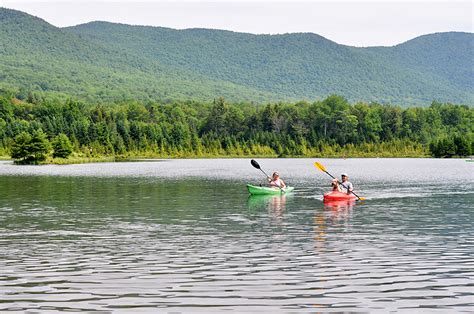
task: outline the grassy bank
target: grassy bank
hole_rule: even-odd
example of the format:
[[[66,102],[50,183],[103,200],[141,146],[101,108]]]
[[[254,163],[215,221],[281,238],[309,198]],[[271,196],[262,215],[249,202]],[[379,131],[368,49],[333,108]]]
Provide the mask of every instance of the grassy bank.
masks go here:
[[[210,151],[182,151],[176,150],[170,153],[160,153],[152,151],[133,151],[116,156],[116,160],[158,158],[174,159],[177,158],[418,158],[431,157],[430,153],[426,147],[417,143],[388,142],[376,144],[368,143],[358,145],[349,144],[343,147],[336,145],[327,145],[323,147],[305,147],[297,154],[277,154],[271,147],[265,146],[259,146],[256,148],[247,148],[243,150],[221,149]]]
[[[334,145],[325,145],[313,146],[303,145],[293,153],[278,153],[271,146],[255,144],[248,146],[210,148],[204,147],[194,150],[170,148],[147,150],[132,150],[121,154],[105,153],[101,153],[92,154],[89,150],[77,151],[73,152],[71,156],[67,158],[53,158],[50,153],[46,159],[38,164],[55,164],[59,165],[72,164],[123,161],[138,159],[174,159],[187,158],[191,159],[195,158],[417,158],[430,157],[431,155],[427,147],[419,143],[408,141],[393,140],[388,142],[376,143],[348,144],[344,146]],[[11,159],[7,155],[6,159]]]
[[[76,164],[92,163],[109,162],[114,162],[116,157],[112,156],[106,156],[88,157],[84,157],[74,156],[76,157],[62,158],[54,158],[48,159],[44,162],[41,164],[53,164],[57,165]]]
[[[262,147],[257,151],[244,151],[234,152],[222,149],[209,152],[200,151],[196,152],[182,151],[176,150],[170,153],[161,153],[154,151],[133,151],[117,155],[89,155],[82,153],[73,153],[69,158],[55,158],[49,157],[38,164],[54,164],[59,165],[122,161],[126,161],[140,159],[174,159],[223,158],[422,158],[431,157],[428,150],[421,145],[418,144],[395,147],[389,143],[383,143],[376,145],[372,144],[354,145],[347,145],[343,148],[336,146],[327,146],[322,149],[312,148],[306,148],[299,154],[295,154],[279,155],[269,147]],[[6,155],[0,155],[0,159],[11,159],[11,157]]]
[[[422,158],[431,157],[427,154],[410,151],[395,153],[385,152],[380,152],[376,154],[360,152],[356,154],[336,154],[338,153],[322,155],[324,154],[288,156],[278,156],[275,154],[252,155],[232,154],[202,154],[196,155],[188,154],[174,155],[146,153],[130,154],[115,156],[78,157],[73,157],[65,159],[60,158],[49,159],[42,164],[56,164],[60,165],[67,164],[93,163],[100,162],[116,162],[145,159],[198,159],[202,158],[206,159],[217,158]]]

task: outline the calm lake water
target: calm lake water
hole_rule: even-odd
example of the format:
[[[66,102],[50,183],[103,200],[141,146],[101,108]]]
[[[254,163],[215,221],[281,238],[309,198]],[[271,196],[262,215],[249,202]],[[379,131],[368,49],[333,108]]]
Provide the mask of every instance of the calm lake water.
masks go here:
[[[319,159],[333,174],[348,173],[357,190],[367,201],[353,205],[342,204],[322,205],[322,194],[329,189],[330,179],[313,166],[314,159],[259,159],[261,165],[268,173],[277,169],[288,183],[296,187],[294,194],[283,197],[249,197],[244,184],[263,182],[263,175],[251,166],[248,159],[223,159],[219,160],[182,160],[54,166],[15,166],[6,160],[0,163],[0,311],[33,312],[77,311],[124,312],[275,312],[295,313],[340,312],[468,312],[474,309],[474,210],[474,164],[459,160],[409,159]]]

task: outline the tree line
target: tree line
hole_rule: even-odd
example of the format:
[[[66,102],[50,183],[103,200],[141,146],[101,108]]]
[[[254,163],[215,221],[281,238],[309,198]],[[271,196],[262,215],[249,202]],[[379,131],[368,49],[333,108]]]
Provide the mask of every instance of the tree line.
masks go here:
[[[82,157],[105,156],[181,157],[257,156],[288,157],[409,157],[427,156],[447,157],[472,155],[474,148],[474,109],[464,105],[445,104],[434,102],[428,107],[403,108],[398,106],[361,103],[351,104],[342,96],[332,95],[321,101],[257,105],[250,103],[228,103],[222,97],[210,103],[187,101],[165,102],[127,102],[111,104],[88,104],[72,100],[62,101],[30,95],[22,102],[9,94],[0,96],[0,155],[9,155],[22,163],[33,163],[44,160],[50,156],[66,158],[72,153]]]

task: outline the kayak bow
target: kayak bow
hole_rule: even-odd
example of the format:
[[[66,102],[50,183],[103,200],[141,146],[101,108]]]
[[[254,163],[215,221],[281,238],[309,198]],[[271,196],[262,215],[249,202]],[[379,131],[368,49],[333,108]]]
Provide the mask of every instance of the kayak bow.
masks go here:
[[[294,187],[287,187],[282,189],[278,188],[264,187],[247,184],[247,188],[250,194],[255,195],[279,195],[289,193],[293,191]]]

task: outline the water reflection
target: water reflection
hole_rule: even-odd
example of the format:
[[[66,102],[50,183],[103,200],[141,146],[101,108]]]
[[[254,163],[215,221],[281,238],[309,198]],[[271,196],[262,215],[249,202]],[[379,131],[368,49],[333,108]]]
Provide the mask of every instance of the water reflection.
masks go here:
[[[346,200],[342,201],[336,201],[324,202],[324,210],[330,215],[333,220],[346,220],[350,219],[353,210],[356,203],[357,202],[349,200]]]
[[[343,201],[338,201],[324,202],[322,211],[318,209],[315,212],[313,219],[313,224],[315,245],[316,251],[324,251],[327,234],[326,234],[328,227],[334,228],[338,228],[342,227],[344,229],[350,228],[350,222],[356,202],[345,200]]]
[[[250,210],[259,210],[264,209],[268,210],[270,216],[278,220],[280,220],[282,217],[286,208],[287,198],[292,196],[284,195],[250,195],[248,199],[248,206]]]
[[[338,201],[325,201],[324,203],[324,207],[326,210],[341,211],[348,210],[352,210],[356,202],[355,200],[342,200]]]
[[[324,251],[325,247],[326,235],[326,218],[324,213],[317,210],[313,219],[314,231],[314,235],[315,247],[316,251]]]

